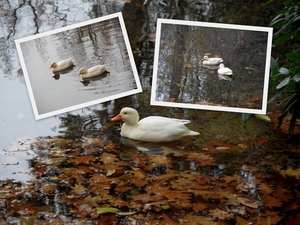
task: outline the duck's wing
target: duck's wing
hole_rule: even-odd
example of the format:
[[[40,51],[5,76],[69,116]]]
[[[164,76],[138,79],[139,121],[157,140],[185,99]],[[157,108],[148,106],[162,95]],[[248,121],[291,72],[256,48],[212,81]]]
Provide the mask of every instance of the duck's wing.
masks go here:
[[[169,135],[167,136],[173,135],[177,135],[183,132],[187,129],[184,125],[185,124],[190,123],[190,121],[188,120],[184,120],[171,118],[156,116],[152,116],[141,119],[139,123],[139,127],[142,131],[155,133],[159,135]]]

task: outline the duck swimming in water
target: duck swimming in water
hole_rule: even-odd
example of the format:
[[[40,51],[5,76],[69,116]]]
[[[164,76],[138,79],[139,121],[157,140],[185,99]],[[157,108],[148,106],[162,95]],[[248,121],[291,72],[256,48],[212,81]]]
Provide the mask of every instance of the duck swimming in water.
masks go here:
[[[55,73],[65,70],[72,66],[74,66],[72,58],[68,58],[70,59],[66,59],[58,62],[52,62],[50,66],[50,69],[52,69],[52,72]]]
[[[122,120],[124,123],[121,128],[121,135],[128,138],[141,141],[150,142],[164,142],[177,140],[185,136],[194,135],[199,135],[199,133],[194,131],[189,130],[185,125],[191,122],[186,120],[156,116],[150,116],[139,120],[139,116],[138,112],[134,109],[129,107],[126,107],[121,110],[120,114],[111,119],[114,121]]]
[[[82,75],[80,76],[84,79],[88,78],[92,78],[100,75],[104,73],[105,72],[107,72],[106,67],[106,65],[99,65],[92,67],[88,69],[82,68],[81,68],[79,72],[79,76]]]

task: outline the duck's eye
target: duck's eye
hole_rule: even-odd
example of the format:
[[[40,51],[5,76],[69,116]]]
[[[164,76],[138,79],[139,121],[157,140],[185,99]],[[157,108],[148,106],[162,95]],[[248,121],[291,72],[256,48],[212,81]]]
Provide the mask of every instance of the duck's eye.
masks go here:
[[[125,115],[127,115],[127,112],[124,112]]]

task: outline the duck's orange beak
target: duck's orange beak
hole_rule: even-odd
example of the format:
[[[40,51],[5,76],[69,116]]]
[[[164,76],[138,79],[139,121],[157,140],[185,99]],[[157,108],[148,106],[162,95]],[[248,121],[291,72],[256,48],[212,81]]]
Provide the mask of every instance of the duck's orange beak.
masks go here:
[[[111,121],[117,121],[122,120],[122,118],[120,114],[111,119]]]

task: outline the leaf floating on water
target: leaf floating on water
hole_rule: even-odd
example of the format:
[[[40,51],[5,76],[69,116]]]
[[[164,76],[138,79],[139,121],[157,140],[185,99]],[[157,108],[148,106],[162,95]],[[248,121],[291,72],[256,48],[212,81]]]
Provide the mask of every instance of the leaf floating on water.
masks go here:
[[[136,147],[136,148],[141,151],[145,151],[143,152],[148,151],[149,151],[149,149],[145,147],[139,146]]]
[[[221,210],[217,208],[216,209],[210,210],[209,216],[210,215],[215,218],[221,219],[221,220],[233,218],[235,216],[231,213],[229,213],[225,211]]]
[[[271,118],[269,116],[265,115],[255,114],[255,116],[256,118],[267,122],[271,122]]]
[[[216,147],[216,150],[230,150],[230,148],[228,147],[219,146],[221,147]]]
[[[121,212],[119,209],[115,208],[97,208],[97,214],[113,213],[119,215],[126,216],[135,214],[137,212]]]
[[[126,216],[135,214],[137,212],[120,212],[115,214],[120,215]]]
[[[116,171],[116,169],[108,169],[107,174],[106,172],[106,176],[109,176],[115,173]]]
[[[251,208],[258,208],[258,205],[256,201],[251,199],[241,197],[237,197],[237,200],[243,205],[247,206]]]
[[[100,158],[100,162],[101,161],[105,164],[112,163],[116,161],[119,161],[116,155],[108,153],[103,153]]]
[[[115,208],[97,208],[97,214],[110,213],[116,213],[120,212],[120,210]]]
[[[300,177],[300,168],[295,169],[289,168],[286,170],[280,170],[280,172],[283,176],[287,176],[296,177],[298,180]]]
[[[168,205],[162,205],[162,209],[164,209],[165,210],[170,208],[170,206]]]

